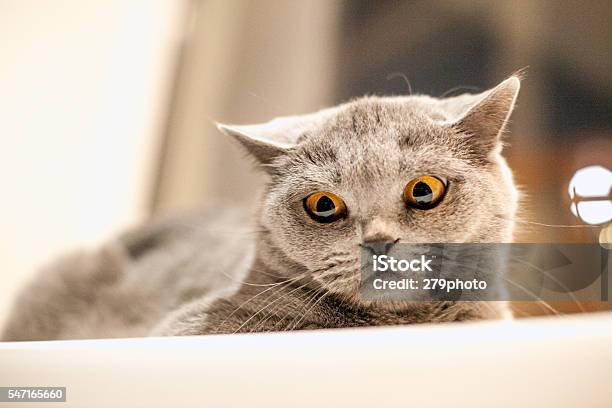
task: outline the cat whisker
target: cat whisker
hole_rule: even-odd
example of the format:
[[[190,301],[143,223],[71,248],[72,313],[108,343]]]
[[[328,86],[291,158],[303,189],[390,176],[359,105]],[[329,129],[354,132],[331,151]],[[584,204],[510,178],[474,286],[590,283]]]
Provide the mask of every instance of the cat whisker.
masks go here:
[[[308,282],[306,283],[279,297],[267,304],[252,315],[246,320],[233,332],[234,334],[238,332],[244,327],[253,319],[262,312],[280,300],[300,289],[308,285],[310,283]]]
[[[505,280],[509,283],[516,287],[517,287],[522,290],[527,294],[529,295],[537,302],[553,313],[553,315],[558,316],[562,314],[560,313],[546,302],[540,298],[534,293],[523,286],[507,278],[502,278]]]
[[[279,312],[286,311],[286,316],[281,319],[276,323],[274,327],[281,323],[290,313],[292,311],[296,310],[296,307],[293,303],[289,302],[285,304],[280,303],[275,306],[267,311],[264,317],[256,326],[251,329],[251,332],[255,332],[267,322],[270,318],[274,316],[279,317]],[[314,288],[309,289],[302,293],[297,291],[307,285],[302,285],[301,287],[295,288],[290,292],[281,294],[280,298],[286,298],[292,295],[296,298],[302,300],[308,298],[311,293],[318,289]]]
[[[551,228],[601,228],[601,226],[597,225],[568,224],[550,224],[518,219],[512,219],[502,215],[498,214],[493,214],[497,218],[503,219],[507,221],[511,221],[516,223],[528,225]]]
[[[267,314],[255,327],[250,330],[250,332],[258,332],[259,328],[264,326],[267,321],[273,316],[279,316],[276,312],[282,310],[280,309],[286,308],[287,305],[280,305],[275,307],[267,313]],[[288,318],[291,312],[297,312],[297,308],[292,308],[288,310],[284,317],[277,322],[270,331],[272,331],[287,318]],[[300,297],[304,297],[305,299],[309,299],[311,294],[319,290],[318,288],[308,290],[304,295],[298,294],[295,296]]]
[[[314,300],[314,303],[303,313],[301,315],[297,321],[294,324],[293,321],[287,326],[285,330],[295,330],[301,322],[308,314],[319,303],[329,294],[323,287],[317,292],[315,293],[311,300],[310,299],[306,306]],[[318,295],[320,298],[316,299]],[[295,322],[295,317],[294,320]]]
[[[278,285],[272,286],[256,294],[241,304],[228,315],[221,323],[218,327],[221,327],[234,315],[247,304],[265,293],[271,290],[276,289],[280,290],[282,287],[289,286],[290,284],[306,277],[306,274],[302,274],[287,280],[283,282]]]
[[[230,275],[225,272],[221,271],[221,274],[229,279],[234,282],[239,283],[242,285],[258,287],[276,286],[293,280],[293,278],[287,279],[279,282],[269,283],[264,283],[262,284],[247,282],[243,280],[236,279]],[[264,271],[251,268],[251,272],[261,273],[276,278],[281,278],[281,276],[274,275],[268,274]],[[308,273],[304,273],[305,276]]]
[[[524,265],[526,265],[536,270],[551,280],[564,289],[573,302],[574,302],[581,312],[587,312],[582,305],[575,296],[571,290],[560,281],[553,276],[549,273],[542,269],[527,261],[522,260],[516,257],[512,257],[512,259]]]

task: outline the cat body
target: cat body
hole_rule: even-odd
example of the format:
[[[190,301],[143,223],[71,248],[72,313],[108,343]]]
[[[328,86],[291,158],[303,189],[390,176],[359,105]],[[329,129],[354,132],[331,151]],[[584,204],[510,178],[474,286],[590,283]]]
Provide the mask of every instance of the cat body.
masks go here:
[[[220,129],[238,140],[256,159],[269,180],[253,218],[238,211],[213,209],[201,214],[151,224],[124,235],[95,253],[79,253],[61,260],[40,273],[18,299],[3,335],[3,340],[25,340],[231,333],[367,326],[500,318],[508,314],[505,302],[451,302],[429,301],[385,303],[363,300],[359,295],[360,252],[364,249],[389,248],[398,243],[422,243],[511,242],[517,196],[509,170],[501,156],[500,138],[514,105],[520,82],[513,76],[487,92],[441,99],[425,96],[367,97],[309,115],[281,118],[261,125],[241,126],[220,125]],[[421,179],[420,190],[406,190]]]

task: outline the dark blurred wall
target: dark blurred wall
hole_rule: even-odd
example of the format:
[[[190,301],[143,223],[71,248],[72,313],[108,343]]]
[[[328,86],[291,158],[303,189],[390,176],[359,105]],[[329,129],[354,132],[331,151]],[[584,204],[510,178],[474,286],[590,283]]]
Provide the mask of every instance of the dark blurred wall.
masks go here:
[[[575,132],[587,129],[606,130],[612,129],[612,28],[612,1],[529,1],[521,0],[509,2],[451,1],[380,1],[354,0],[345,3],[341,22],[340,55],[337,92],[339,101],[366,94],[408,94],[409,87],[398,72],[408,79],[413,92],[439,96],[450,90],[455,93],[484,91],[516,70],[526,68],[526,79],[520,102],[521,109],[514,118],[521,130],[535,131],[543,142],[553,133],[567,139],[583,137]]]

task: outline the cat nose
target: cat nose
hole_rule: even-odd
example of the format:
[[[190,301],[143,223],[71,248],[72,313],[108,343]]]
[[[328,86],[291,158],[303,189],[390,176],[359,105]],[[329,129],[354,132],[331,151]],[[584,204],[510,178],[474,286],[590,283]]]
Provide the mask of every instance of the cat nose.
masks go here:
[[[387,238],[383,239],[377,238],[372,239],[364,240],[361,246],[367,249],[371,251],[373,255],[383,255],[388,254],[389,250],[399,241],[399,237],[398,239]]]

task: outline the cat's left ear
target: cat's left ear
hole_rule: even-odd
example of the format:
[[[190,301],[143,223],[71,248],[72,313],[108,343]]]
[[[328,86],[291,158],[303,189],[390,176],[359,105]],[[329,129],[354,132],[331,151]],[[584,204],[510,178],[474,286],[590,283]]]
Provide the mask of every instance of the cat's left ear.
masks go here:
[[[468,139],[468,144],[478,153],[482,155],[487,156],[494,151],[500,146],[500,137],[506,125],[514,107],[515,103],[520,87],[520,80],[518,76],[513,76],[505,80],[495,87],[483,93],[481,98],[476,102],[463,114],[457,119],[450,124],[459,134]]]

